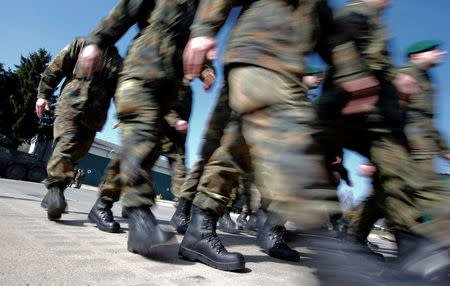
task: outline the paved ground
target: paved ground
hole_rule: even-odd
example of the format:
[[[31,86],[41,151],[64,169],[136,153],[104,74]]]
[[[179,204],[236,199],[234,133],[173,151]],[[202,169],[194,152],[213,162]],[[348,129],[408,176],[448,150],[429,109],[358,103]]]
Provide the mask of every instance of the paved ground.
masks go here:
[[[313,269],[306,267],[302,261],[298,263],[286,262],[269,257],[260,251],[254,244],[255,238],[248,235],[233,235],[222,233],[220,235],[229,251],[239,251],[245,255],[247,269],[242,273],[227,272],[216,270],[198,263],[194,263],[179,259],[177,253],[182,237],[177,235],[178,243],[158,250],[149,258],[128,252],[126,248],[128,226],[126,220],[116,216],[125,232],[117,234],[111,234],[100,231],[87,220],[87,214],[96,198],[96,188],[67,189],[66,196],[69,206],[69,213],[63,215],[62,219],[56,222],[48,221],[44,210],[40,208],[40,202],[45,192],[45,188],[42,184],[0,179],[0,227],[1,231],[0,248],[0,285],[234,285],[312,285],[319,285]],[[165,229],[174,231],[168,222],[174,211],[173,205],[166,201],[159,201],[153,211]],[[374,238],[386,253],[390,252],[392,242],[387,239]],[[302,253],[307,254],[309,249],[297,245],[296,249]],[[116,215],[120,215],[120,207],[118,203],[113,209]]]

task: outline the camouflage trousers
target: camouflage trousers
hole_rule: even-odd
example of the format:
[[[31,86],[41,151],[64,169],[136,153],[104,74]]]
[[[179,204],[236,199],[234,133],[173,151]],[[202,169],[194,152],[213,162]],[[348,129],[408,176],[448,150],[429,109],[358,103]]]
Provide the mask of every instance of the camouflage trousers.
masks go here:
[[[430,141],[431,136],[426,136],[426,129],[422,128],[424,120],[408,122],[404,128],[408,147],[394,144],[384,145],[384,150],[374,150],[378,152],[386,152],[386,158],[381,163],[381,169],[374,179],[374,189],[370,195],[348,215],[350,219],[350,232],[365,240],[369,234],[374,223],[380,218],[385,217],[387,226],[392,230],[410,231],[448,243],[450,239],[450,214],[448,209],[450,192],[449,185],[445,183],[441,176],[435,173],[433,166],[433,157],[438,154],[439,149],[435,142]],[[378,177],[386,174],[392,178],[392,173],[399,174],[398,178],[390,180]],[[379,163],[376,168],[380,168]]]
[[[202,176],[204,167],[214,152],[220,145],[220,141],[221,139],[228,121],[230,120],[231,112],[228,101],[228,85],[225,84],[218,97],[215,105],[208,120],[200,145],[201,147],[199,152],[200,160],[196,162],[194,166],[190,169],[180,190],[180,197],[192,202],[196,194],[200,178]]]
[[[74,168],[79,162],[88,152],[95,138],[96,131],[87,127],[78,121],[60,116],[56,116],[53,129],[54,135],[55,147],[51,157],[47,165],[47,171],[48,175],[44,182],[44,183],[49,190],[53,184],[58,184],[60,187],[65,188],[73,181],[74,175]]]
[[[220,147],[216,149],[206,165],[198,187],[198,191],[193,203],[203,209],[214,211],[220,215],[224,212],[229,201],[232,188],[239,180],[239,172],[236,172],[238,166],[245,172],[254,171],[255,185],[260,192],[262,199],[268,202],[267,209],[289,219],[309,225],[317,226],[326,220],[326,213],[339,211],[337,202],[326,200],[331,196],[335,196],[336,190],[330,184],[325,166],[323,152],[314,135],[318,131],[313,126],[315,119],[315,112],[311,104],[307,99],[307,90],[302,85],[275,72],[254,66],[233,66],[228,71],[229,99],[231,108],[236,115],[236,120],[230,120],[224,131]]]
[[[153,185],[151,182],[151,171],[155,163],[162,151],[161,145],[163,136],[163,132],[162,124],[164,115],[168,113],[179,92],[180,85],[177,82],[169,80],[159,80],[151,81],[134,78],[131,79],[121,78],[115,95],[118,117],[121,121],[122,135],[122,144],[123,148],[120,155],[120,175],[122,187],[122,203],[125,208],[145,206],[150,206],[154,204],[155,193]]]

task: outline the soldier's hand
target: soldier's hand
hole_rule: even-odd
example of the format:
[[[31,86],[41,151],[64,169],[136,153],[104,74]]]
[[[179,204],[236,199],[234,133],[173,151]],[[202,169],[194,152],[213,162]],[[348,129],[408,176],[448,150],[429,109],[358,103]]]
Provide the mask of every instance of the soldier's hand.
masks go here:
[[[205,91],[209,90],[214,83],[215,79],[215,74],[213,70],[209,68],[205,69],[204,69],[201,74],[201,78],[203,83],[203,87]]]
[[[447,159],[448,162],[447,165],[450,166],[450,153],[448,153],[443,156],[446,160]]]
[[[419,87],[417,82],[412,76],[404,74],[399,73],[392,82],[397,89],[398,93],[398,97],[402,100],[408,102],[411,95],[420,92],[420,87]]]
[[[358,169],[359,173],[364,176],[370,178],[372,178],[376,171],[377,170],[375,166],[366,164],[363,164],[358,167]]]
[[[119,120],[113,125],[112,129],[117,129],[115,128],[119,127],[120,123],[120,120]]]
[[[178,120],[175,125],[175,129],[178,130],[176,131],[182,134],[187,134],[188,128],[188,122],[185,120]]]
[[[215,38],[202,36],[193,38],[188,42],[183,53],[183,57],[184,79],[187,81],[192,81],[194,78],[199,77],[206,59],[215,56],[215,46],[216,42]]]
[[[92,44],[83,48],[79,55],[78,60],[78,64],[81,66],[84,76],[89,77],[95,72],[99,71],[101,69],[102,65],[102,61],[103,53],[101,49],[96,45]]]
[[[38,117],[38,118],[42,118],[44,110],[45,110],[49,111],[50,109],[49,101],[45,99],[41,98],[38,98],[35,105],[35,111]]]

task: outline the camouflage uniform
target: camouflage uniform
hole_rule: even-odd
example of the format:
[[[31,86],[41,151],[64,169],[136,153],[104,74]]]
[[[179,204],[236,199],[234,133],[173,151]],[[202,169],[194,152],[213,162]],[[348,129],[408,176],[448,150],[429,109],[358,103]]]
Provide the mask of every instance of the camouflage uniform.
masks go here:
[[[74,167],[87,153],[93,142],[96,132],[101,130],[104,124],[111,99],[114,94],[119,73],[122,67],[122,60],[118,53],[117,49],[113,46],[106,50],[102,68],[99,72],[94,74],[90,79],[81,76],[80,68],[77,63],[78,55],[87,42],[85,38],[77,38],[60,52],[45,70],[38,88],[38,98],[48,99],[65,76],[65,81],[61,88],[61,93],[56,106],[54,128],[55,148],[47,166],[48,176],[45,181],[47,188],[54,184],[59,184],[63,189],[74,180]]]
[[[178,120],[189,120],[192,102],[192,92],[190,86],[181,86],[179,98],[176,104],[180,106],[173,106],[179,111],[172,110],[169,114],[165,116],[163,121],[161,122],[163,133],[161,140],[161,155],[167,157],[172,171],[171,190],[176,200],[180,194],[180,189],[186,177],[185,154],[185,147],[186,135],[182,134],[175,130],[175,125]],[[108,165],[105,171],[99,187],[99,196],[114,202],[119,200],[122,187],[120,176],[120,159],[113,159]]]
[[[438,155],[444,155],[448,153],[448,148],[445,140],[435,128],[433,122],[433,98],[435,91],[427,71],[413,64],[400,68],[400,72],[410,75],[417,80],[421,92],[413,95],[409,98],[409,102],[402,102],[406,115],[406,120],[404,129],[407,140],[408,152],[413,161],[414,169],[420,172],[422,180],[419,185],[422,191],[416,193],[408,205],[410,209],[421,208],[423,212],[410,211],[418,217],[418,221],[411,221],[411,227],[418,232],[435,232],[439,230],[438,238],[446,240],[450,238],[448,231],[448,211],[444,209],[448,204],[448,195],[449,187],[434,170],[433,163],[433,158]],[[387,214],[383,205],[384,197],[382,193],[375,191],[351,213],[351,224],[359,237],[366,238],[369,234],[374,223]],[[418,224],[425,219],[419,216],[424,215],[429,218],[432,213],[436,218],[426,224]]]
[[[350,115],[340,115],[341,109],[348,100],[336,84],[340,78],[340,73],[331,67],[325,80],[322,95],[318,100],[319,116],[323,124],[327,125],[327,136],[333,134],[328,142],[333,144],[327,148],[346,148],[356,151],[370,159],[377,169],[373,182],[375,195],[371,198],[382,212],[388,226],[392,230],[409,233],[414,232],[423,232],[418,223],[423,215],[424,208],[418,206],[419,190],[423,188],[424,176],[417,169],[407,149],[407,142],[403,129],[405,119],[396,96],[396,91],[391,83],[397,71],[393,67],[388,54],[386,37],[379,12],[363,2],[355,1],[340,10],[336,13],[336,22],[339,36],[352,38],[361,56],[360,64],[366,67],[367,72],[375,76],[380,83],[379,99],[375,107],[365,113]],[[356,234],[362,232],[352,228],[349,233]],[[367,231],[371,226],[360,224]],[[430,229],[425,225],[423,229]],[[438,233],[436,228],[433,233]]]
[[[318,224],[327,208],[332,212],[339,209],[336,202],[324,200],[335,195],[335,188],[330,185],[324,165],[323,151],[314,136],[320,131],[314,126],[316,118],[311,102],[307,99],[308,91],[300,82],[302,75],[306,73],[305,55],[316,49],[330,62],[325,39],[317,36],[325,36],[330,11],[325,1],[302,1],[294,3],[287,1],[254,1],[250,3],[244,2],[243,10],[231,34],[224,61],[229,90],[229,100],[231,108],[236,115],[236,122],[229,123],[224,132],[220,147],[214,152],[204,170],[193,205],[222,215],[230,198],[231,186],[237,183],[239,176],[231,162],[235,162],[245,171],[255,170],[255,183],[263,198],[270,202],[268,210],[289,218],[311,224]],[[204,1],[196,16],[192,31],[193,36],[214,36],[224,21],[229,10],[236,1]],[[348,48],[337,51],[341,56],[334,55],[338,59],[347,59],[336,63],[337,67],[345,67],[348,61],[353,60],[352,45]],[[235,138],[227,142],[226,138]]]
[[[98,27],[93,31],[88,40],[89,44],[95,44],[101,48],[106,48],[114,43],[133,25],[137,23],[141,29],[131,45],[125,61],[115,96],[118,116],[122,125],[122,146],[127,146],[121,152],[120,170],[123,187],[123,193],[122,202],[125,207],[153,206],[155,194],[150,180],[151,176],[151,169],[161,152],[161,139],[163,131],[161,127],[162,118],[171,111],[171,106],[176,102],[181,84],[182,72],[181,54],[189,36],[189,28],[197,7],[197,1],[193,0],[163,1],[130,1],[122,0],[116,5],[108,16],[102,20]]]

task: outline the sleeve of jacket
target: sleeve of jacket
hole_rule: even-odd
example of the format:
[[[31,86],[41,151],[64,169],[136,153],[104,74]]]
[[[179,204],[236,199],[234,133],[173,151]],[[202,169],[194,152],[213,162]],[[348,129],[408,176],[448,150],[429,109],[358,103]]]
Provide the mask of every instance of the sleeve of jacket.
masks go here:
[[[243,1],[231,0],[201,0],[199,4],[193,24],[191,27],[191,38],[195,37],[204,36],[215,37],[219,30],[225,22],[231,9],[235,6],[243,5],[242,4]]]
[[[361,15],[354,15],[346,11],[346,9],[343,9],[335,14],[333,18],[332,25],[329,29],[329,42],[331,53],[331,60],[335,69],[336,69],[335,78],[336,82],[341,83],[371,75],[368,68],[361,59],[361,55],[357,49],[354,39],[354,35],[358,33],[357,28],[362,23],[367,22],[367,19]]]
[[[39,84],[38,91],[38,98],[48,99],[53,95],[54,91],[59,84],[62,80],[64,78],[71,75],[75,66],[77,59],[85,40],[81,38],[77,38],[70,44],[60,51],[53,61],[48,65],[43,74]]]
[[[133,25],[141,18],[141,14],[155,5],[153,0],[121,0],[111,11],[107,17],[103,18],[98,26],[91,34],[88,40],[88,44],[95,44],[103,49],[116,43],[125,33]]]

